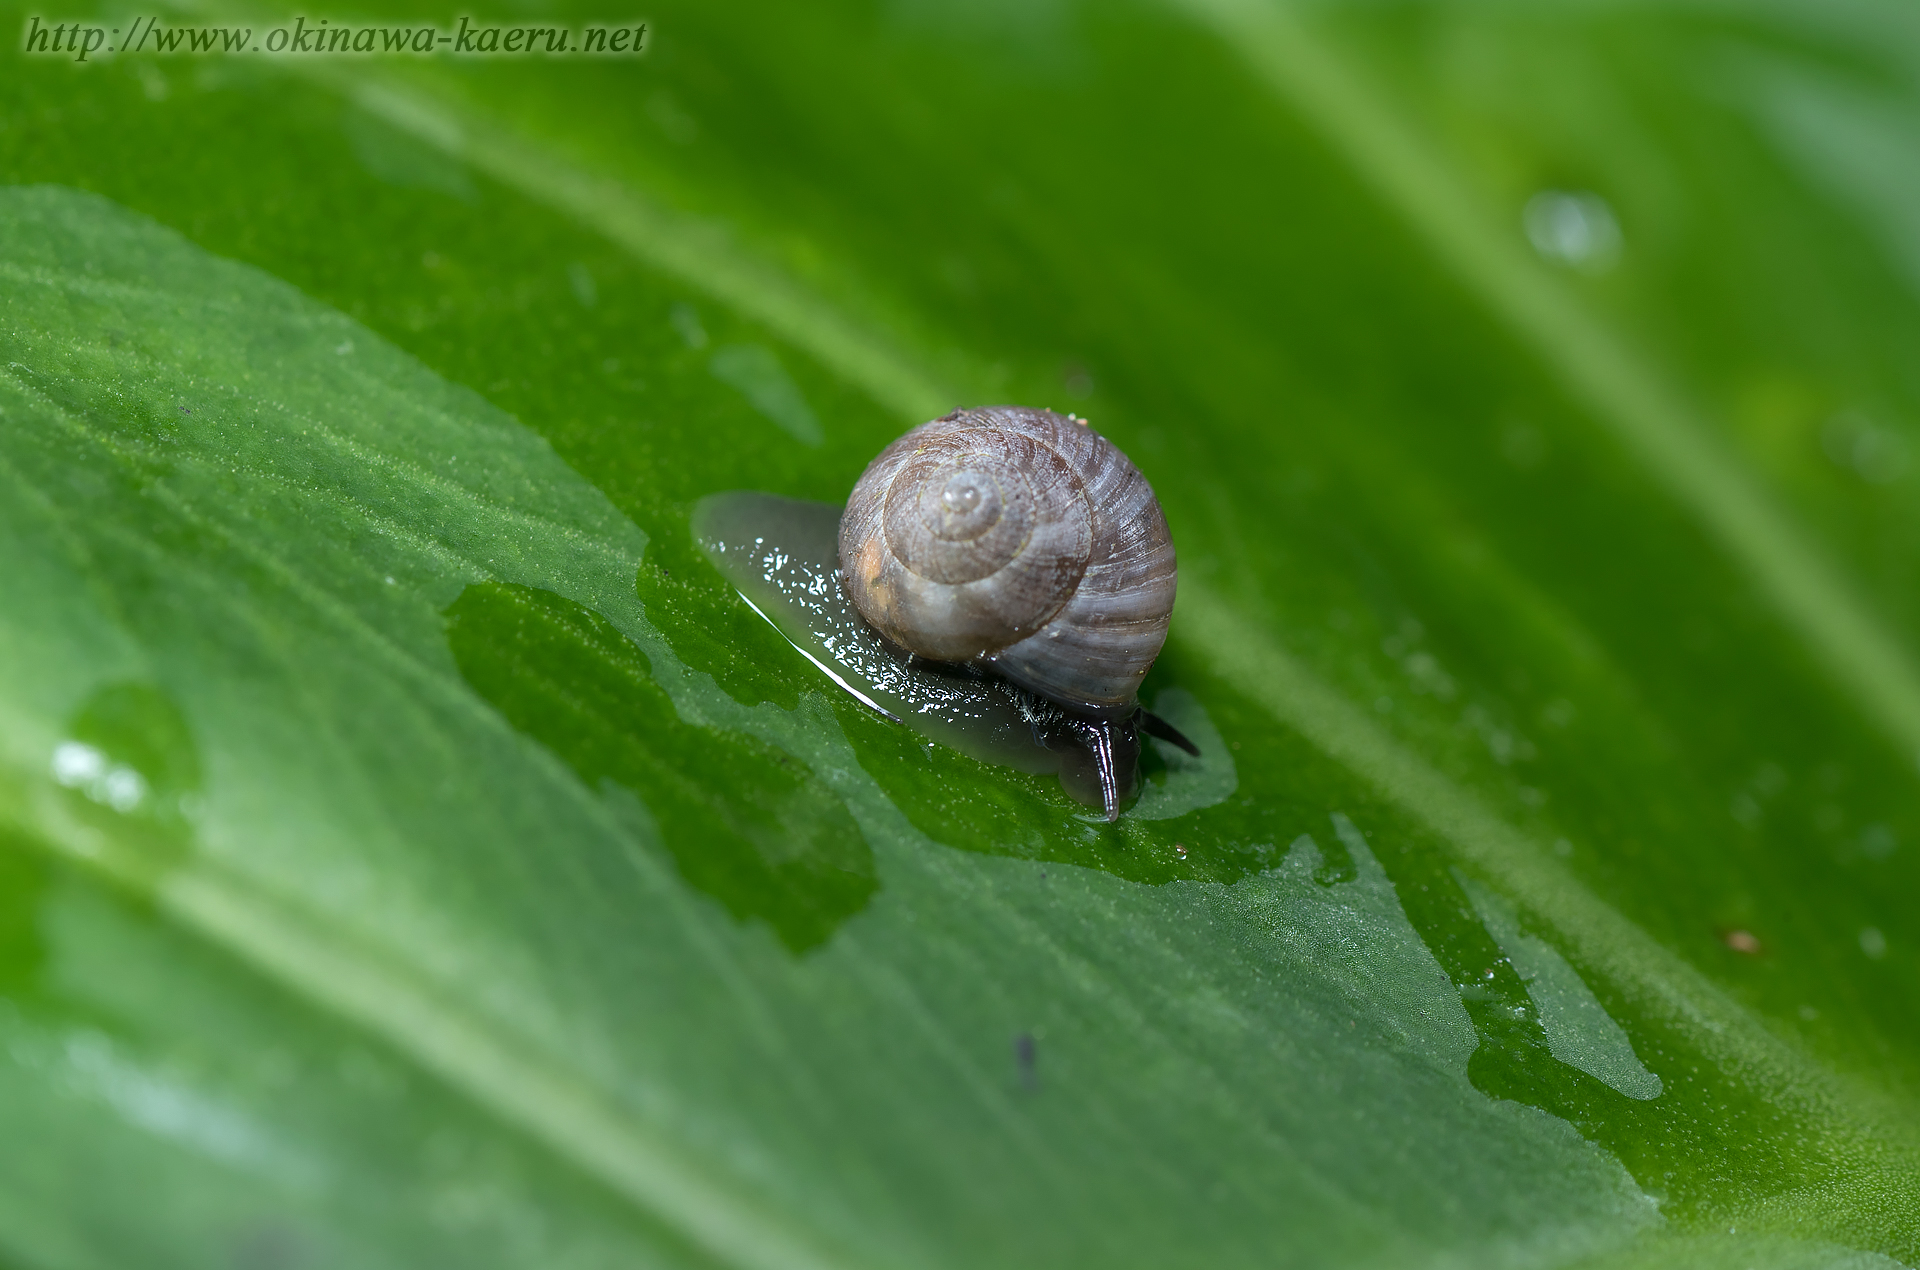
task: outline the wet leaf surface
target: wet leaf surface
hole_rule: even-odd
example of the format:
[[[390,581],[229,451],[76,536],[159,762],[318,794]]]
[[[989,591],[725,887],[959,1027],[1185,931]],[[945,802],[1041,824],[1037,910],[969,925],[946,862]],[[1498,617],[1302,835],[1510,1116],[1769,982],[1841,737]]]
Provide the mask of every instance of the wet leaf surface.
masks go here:
[[[1915,1259],[1920,694],[1910,593],[1914,298],[1896,173],[1912,101],[1907,18],[1892,8],[1517,11],[1385,5],[1313,13],[1199,0],[1179,7],[661,9],[648,56],[630,63],[7,59],[0,92],[0,446],[0,1127],[0,1257],[21,1264],[1271,1265],[1879,1265]],[[694,542],[696,500],[729,489],[837,503],[882,444],[952,405],[1001,399],[1087,415],[1154,480],[1181,551],[1182,601],[1144,698],[1230,761],[1231,779],[1155,751],[1132,815],[1092,824],[1057,784],[926,745],[831,685],[738,597]]]

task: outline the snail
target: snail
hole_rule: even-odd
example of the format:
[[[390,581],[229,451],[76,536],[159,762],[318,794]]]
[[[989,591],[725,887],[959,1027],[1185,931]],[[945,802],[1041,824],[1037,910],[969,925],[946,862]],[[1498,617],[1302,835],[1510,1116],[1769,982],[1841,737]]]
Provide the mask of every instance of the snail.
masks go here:
[[[1029,723],[1076,737],[1093,755],[1105,817],[1112,822],[1135,782],[1142,729],[1197,755],[1197,748],[1169,724],[1141,708],[1136,694],[1167,636],[1177,581],[1176,556],[1163,514],[1148,482],[1125,455],[1083,421],[1042,409],[1000,406],[956,411],[910,431],[883,450],[858,479],[838,526],[839,581],[857,613],[892,646],[926,661],[959,665],[1004,680],[1052,707],[1029,712]]]

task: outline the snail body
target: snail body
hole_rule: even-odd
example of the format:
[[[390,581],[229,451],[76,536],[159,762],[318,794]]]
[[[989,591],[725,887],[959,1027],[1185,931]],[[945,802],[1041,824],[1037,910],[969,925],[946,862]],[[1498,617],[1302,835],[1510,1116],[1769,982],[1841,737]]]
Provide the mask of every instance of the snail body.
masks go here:
[[[1055,705],[1096,756],[1109,820],[1133,783],[1139,726],[1191,749],[1190,743],[1138,706],[1137,689],[1165,642],[1177,583],[1176,559],[1163,514],[1147,480],[1119,450],[1085,423],[1047,410],[1003,406],[957,411],[912,430],[884,449],[857,482],[839,524],[840,584],[859,615],[893,645],[931,661],[964,664],[1000,677]]]

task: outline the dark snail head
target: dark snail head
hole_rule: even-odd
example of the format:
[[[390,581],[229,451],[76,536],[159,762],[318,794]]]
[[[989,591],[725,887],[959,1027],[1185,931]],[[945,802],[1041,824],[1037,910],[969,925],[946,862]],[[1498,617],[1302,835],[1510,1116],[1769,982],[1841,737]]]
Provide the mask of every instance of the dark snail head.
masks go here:
[[[1146,480],[1121,452],[1084,423],[1047,410],[1004,406],[959,411],[910,431],[883,451],[859,478],[840,523],[839,556],[843,587],[862,617],[897,646],[934,661],[971,663],[1055,703],[1075,718],[1126,725],[1130,745],[1137,690],[1165,641],[1175,593],[1176,560],[1163,515]]]

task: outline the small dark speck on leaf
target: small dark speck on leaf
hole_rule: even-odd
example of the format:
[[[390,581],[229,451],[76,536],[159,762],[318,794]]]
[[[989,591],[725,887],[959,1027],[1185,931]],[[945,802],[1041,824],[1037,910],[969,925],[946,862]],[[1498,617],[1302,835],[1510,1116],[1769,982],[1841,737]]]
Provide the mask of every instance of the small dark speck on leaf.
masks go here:
[[[192,412],[190,408],[181,405],[178,409],[183,414],[191,414]]]
[[[1037,1062],[1037,1044],[1033,1034],[1022,1032],[1015,1037],[1013,1047],[1022,1089],[1033,1090],[1038,1089]]]

